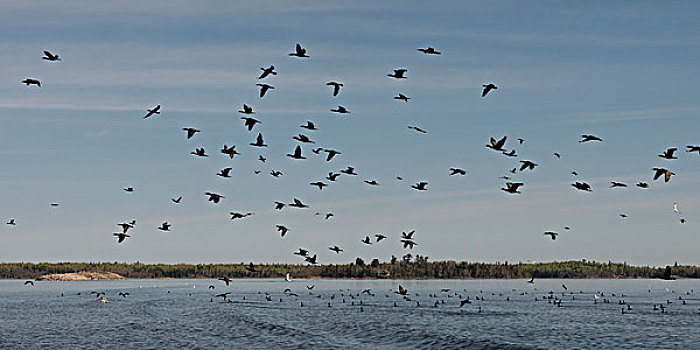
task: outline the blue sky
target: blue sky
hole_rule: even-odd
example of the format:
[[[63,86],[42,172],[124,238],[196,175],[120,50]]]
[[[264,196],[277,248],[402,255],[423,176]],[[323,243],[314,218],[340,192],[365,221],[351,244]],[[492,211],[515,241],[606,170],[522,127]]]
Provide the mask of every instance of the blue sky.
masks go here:
[[[351,2],[124,1],[116,3],[32,1],[0,4],[0,119],[4,136],[0,139],[0,220],[15,218],[17,225],[0,227],[0,261],[285,262],[302,262],[291,253],[301,246],[317,253],[320,263],[350,262],[357,258],[386,260],[409,252],[440,260],[497,261],[610,260],[655,266],[677,262],[700,265],[698,225],[700,221],[700,155],[683,152],[686,145],[700,144],[697,94],[700,28],[694,18],[698,3],[550,2]],[[343,152],[329,163],[303,146],[306,162],[286,158],[297,144],[291,136],[306,133],[321,146]],[[526,158],[540,164],[534,171],[515,174],[512,179],[526,183],[520,196],[501,192],[507,171]],[[343,176],[323,192],[307,184],[350,165],[357,169],[358,177]],[[519,158],[508,158],[484,147],[490,137],[508,136],[507,149],[516,148]],[[259,68],[274,65],[279,74],[263,81],[276,87],[261,100],[258,96]],[[243,103],[253,106],[261,123],[248,133],[238,112]],[[139,221],[128,240],[118,246],[112,236],[119,222]],[[274,201],[290,202],[295,196],[310,204],[311,209],[274,211]],[[678,174],[668,183],[652,182],[652,167],[666,167]],[[417,246],[412,250],[401,249],[399,232],[416,229]],[[235,144],[241,155],[232,161],[218,152],[223,144]],[[380,231],[390,239],[367,247],[359,240]],[[307,48],[310,59],[288,57],[297,41]],[[655,156],[670,147],[679,147],[679,159],[668,161]],[[262,150],[247,146],[261,131],[270,147]],[[64,61],[49,63],[40,59],[43,49],[58,53]],[[576,180],[591,183],[593,193],[578,192],[569,185]],[[345,83],[336,99],[325,84],[332,79]],[[206,201],[206,190],[227,196],[218,206]],[[603,143],[578,143],[581,133],[602,136]],[[252,217],[230,222],[228,211],[255,212]],[[385,77],[395,68],[408,68],[405,81]],[[143,121],[146,109],[161,103],[161,115]],[[415,49],[431,45],[444,54],[426,57]],[[26,76],[41,79],[42,88],[19,84]],[[480,98],[482,83],[499,85],[485,99]],[[204,131],[188,141],[182,127],[195,127]],[[429,181],[427,192],[414,191],[409,185],[419,181]],[[203,146],[211,156],[203,160],[188,153]],[[466,177],[449,177],[449,167],[465,168]],[[232,179],[220,179],[215,172],[233,166]],[[274,225],[288,225],[291,233],[280,239]],[[340,104],[352,112],[342,117],[329,111]],[[313,120],[320,130],[309,132],[297,126]],[[632,185],[625,189],[608,189],[613,179]],[[156,230],[163,220],[173,224],[170,234]],[[542,234],[551,229],[561,233],[554,243]],[[405,128],[413,124],[429,131],[424,136]],[[407,104],[391,98],[400,92],[412,98]],[[337,256],[326,247],[338,244],[346,250]],[[637,181],[650,182],[650,190],[634,188]],[[325,221],[314,213],[334,212],[332,219]],[[381,184],[372,188],[361,181],[375,179]],[[183,203],[175,206],[169,199],[182,195]],[[672,203],[678,202],[683,215],[672,212]],[[274,169],[285,174],[276,179],[267,174]],[[256,160],[260,153],[269,159],[264,165]],[[120,190],[132,185],[133,194]]]

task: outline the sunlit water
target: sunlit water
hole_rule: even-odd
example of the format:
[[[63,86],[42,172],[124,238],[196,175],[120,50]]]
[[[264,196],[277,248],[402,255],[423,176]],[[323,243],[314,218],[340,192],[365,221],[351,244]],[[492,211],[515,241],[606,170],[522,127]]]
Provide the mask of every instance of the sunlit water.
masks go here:
[[[321,349],[700,349],[700,280],[663,281],[655,280],[537,280],[533,285],[521,280],[451,280],[429,281],[353,280],[235,280],[228,289],[221,280],[143,280],[76,282],[36,282],[35,286],[23,285],[23,281],[0,281],[0,348],[5,349]],[[394,293],[399,283],[408,289],[410,301]],[[106,292],[107,304],[99,302],[92,291]],[[213,295],[231,291],[229,303]],[[665,313],[653,310],[656,303],[665,305]],[[459,301],[469,296],[471,303],[459,308]],[[595,304],[594,293],[605,295]],[[299,296],[283,293],[287,287]],[[561,299],[561,308],[550,301]],[[373,295],[361,293],[370,288]],[[119,292],[131,293],[125,299]]]

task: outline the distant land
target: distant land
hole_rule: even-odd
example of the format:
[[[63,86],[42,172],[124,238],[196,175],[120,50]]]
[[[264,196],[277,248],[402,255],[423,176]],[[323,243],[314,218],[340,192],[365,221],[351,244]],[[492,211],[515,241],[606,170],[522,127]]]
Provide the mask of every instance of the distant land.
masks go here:
[[[555,279],[620,278],[670,279],[681,278],[700,278],[700,266],[675,266],[662,267],[632,266],[624,263],[585,261],[544,262],[538,263],[483,263],[444,261],[428,262],[428,258],[418,255],[414,258],[409,253],[400,259],[393,257],[391,262],[380,262],[376,259],[368,263],[358,258],[354,263],[334,265],[256,264],[251,263],[227,264],[156,264],[105,262],[94,263],[76,262],[50,263],[0,263],[0,279],[26,279],[51,278],[50,274],[87,273],[114,273],[129,279],[164,278],[219,278],[225,276],[232,278],[283,278],[287,272],[294,278],[365,279],[383,278],[394,279],[528,279],[532,278]]]
[[[69,273],[55,273],[43,275],[36,278],[36,280],[53,281],[81,281],[104,280],[122,280],[126,278],[118,274],[110,272],[89,271],[79,271],[81,272]]]

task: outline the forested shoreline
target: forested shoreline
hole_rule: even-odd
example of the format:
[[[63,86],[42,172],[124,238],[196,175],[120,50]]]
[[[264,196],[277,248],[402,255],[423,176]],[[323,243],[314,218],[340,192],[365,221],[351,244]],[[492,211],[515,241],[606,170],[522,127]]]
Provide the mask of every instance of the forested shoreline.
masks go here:
[[[681,266],[677,265],[664,267],[634,266],[625,263],[584,261],[545,262],[539,263],[511,263],[507,262],[487,263],[445,261],[429,262],[427,257],[407,255],[400,259],[393,257],[391,262],[380,262],[376,259],[368,263],[358,258],[354,263],[321,265],[267,264],[240,263],[236,264],[157,264],[106,262],[19,263],[0,263],[0,279],[34,279],[46,274],[70,273],[84,271],[112,272],[131,279],[158,278],[218,278],[224,276],[232,278],[283,278],[287,272],[294,278],[322,278],[353,279],[385,278],[396,279],[512,279],[551,278],[659,278],[667,279],[678,278],[700,278],[700,266]]]

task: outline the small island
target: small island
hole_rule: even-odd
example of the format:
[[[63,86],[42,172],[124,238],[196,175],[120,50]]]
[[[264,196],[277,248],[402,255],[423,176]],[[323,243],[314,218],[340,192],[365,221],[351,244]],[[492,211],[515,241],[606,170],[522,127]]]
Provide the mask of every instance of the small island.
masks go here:
[[[47,274],[37,277],[36,280],[41,281],[81,281],[104,280],[122,280],[126,279],[126,278],[118,274],[110,272],[89,271],[78,271],[80,272],[66,273],[59,273]]]

